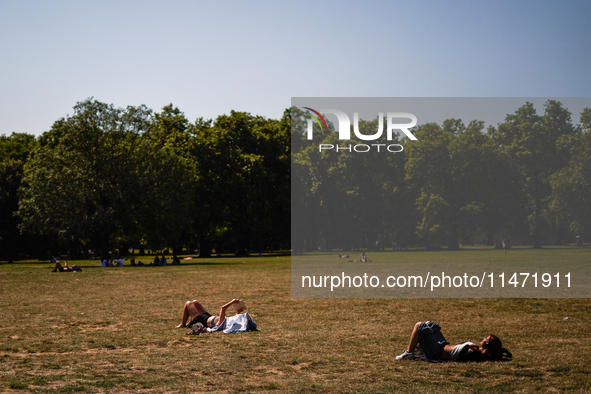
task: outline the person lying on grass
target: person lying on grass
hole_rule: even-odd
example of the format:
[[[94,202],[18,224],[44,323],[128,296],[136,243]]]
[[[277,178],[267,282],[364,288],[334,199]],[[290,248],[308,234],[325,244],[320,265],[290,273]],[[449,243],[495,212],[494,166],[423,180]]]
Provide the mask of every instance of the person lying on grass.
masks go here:
[[[422,353],[429,360],[479,361],[488,360],[496,360],[500,359],[505,355],[512,357],[511,353],[506,349],[502,347],[501,339],[493,335],[489,335],[482,340],[479,346],[472,342],[465,342],[461,344],[451,345],[443,336],[440,325],[431,321],[425,322],[417,322],[412,331],[408,347],[402,354],[396,357],[396,360],[410,360],[415,359],[415,350],[419,350],[417,355]]]
[[[72,267],[67,266],[69,265],[65,261],[63,267],[62,264],[58,261],[56,261],[54,270],[50,271],[53,272],[80,272],[82,271],[77,265],[73,265]]]
[[[187,328],[196,323],[201,323],[204,328],[211,328],[220,326],[226,317],[226,312],[227,308],[234,304],[237,304],[243,302],[239,299],[233,299],[233,300],[223,305],[221,308],[219,316],[211,315],[203,306],[199,301],[195,300],[186,302],[183,309],[183,314],[181,323],[175,328]],[[191,317],[190,323],[187,323],[189,317]],[[239,309],[237,313],[241,312]]]

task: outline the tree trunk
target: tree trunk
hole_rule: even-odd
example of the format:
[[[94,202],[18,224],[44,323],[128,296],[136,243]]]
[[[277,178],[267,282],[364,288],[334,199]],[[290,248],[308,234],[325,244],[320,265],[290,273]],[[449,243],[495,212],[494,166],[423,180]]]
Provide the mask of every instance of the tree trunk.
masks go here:
[[[459,250],[457,230],[454,222],[449,230],[447,241],[447,246],[448,250]]]
[[[488,230],[487,237],[486,245],[489,246],[494,246],[494,239],[493,232],[490,230]]]
[[[105,234],[101,234],[96,244],[97,246],[97,251],[100,258],[102,260],[110,257],[109,242],[109,235]]]
[[[540,227],[541,213],[540,215],[541,207],[541,200],[537,176],[537,173],[535,173],[533,186],[534,190],[534,208],[533,231],[532,230],[533,245],[534,249],[541,249],[541,240]]]
[[[541,217],[539,203],[540,205],[540,200],[536,195],[536,200],[534,210],[534,219],[532,235],[533,241],[533,245],[534,249],[540,249],[541,247],[540,221]]]
[[[201,242],[199,242],[199,257],[211,257],[212,245],[211,241],[209,240],[201,240]]]

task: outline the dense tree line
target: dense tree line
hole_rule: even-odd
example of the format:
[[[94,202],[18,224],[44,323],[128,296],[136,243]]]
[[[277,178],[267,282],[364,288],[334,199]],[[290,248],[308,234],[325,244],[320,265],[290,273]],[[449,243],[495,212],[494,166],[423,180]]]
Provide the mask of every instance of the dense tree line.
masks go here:
[[[0,258],[8,260],[34,255],[41,257],[67,252],[75,256],[88,248],[103,256],[115,249],[159,250],[172,248],[175,252],[200,250],[203,257],[212,251],[241,254],[270,248],[289,247],[289,179],[290,175],[289,144],[290,129],[289,112],[279,121],[234,111],[213,121],[200,118],[192,124],[177,107],[170,105],[155,113],[144,106],[120,108],[89,99],[74,106],[74,114],[57,120],[50,129],[39,137],[16,133],[0,137]]]
[[[310,145],[305,139],[308,114],[292,107],[292,140],[293,162],[292,184],[293,226],[293,248],[299,250],[364,248],[420,245],[429,248],[458,248],[460,244],[498,244],[504,238],[510,238],[513,244],[524,244],[539,247],[543,244],[560,244],[565,241],[573,243],[575,235],[591,237],[591,109],[584,109],[579,125],[573,125],[569,111],[559,102],[548,100],[543,115],[538,115],[531,103],[526,103],[513,114],[507,115],[503,123],[485,130],[483,122],[474,120],[466,126],[460,119],[447,119],[442,125],[431,123],[417,126],[413,133],[419,140],[387,141],[403,144],[403,153],[350,153],[319,149],[319,143],[346,146],[366,143],[360,140],[338,141],[336,133],[314,127],[315,143]],[[378,124],[376,120],[359,122],[360,131],[365,135],[374,134]]]
[[[58,120],[40,137],[17,133],[0,137],[0,260],[68,252],[74,256],[89,248],[102,255],[116,249],[196,251],[207,257],[212,251],[241,254],[272,248],[291,248],[299,250],[342,249],[421,245],[430,248],[445,246],[454,250],[459,244],[494,243],[508,237],[516,244],[543,245],[572,241],[574,235],[591,236],[591,109],[585,109],[577,126],[560,102],[549,100],[540,116],[529,102],[507,116],[503,123],[485,130],[483,122],[471,121],[467,126],[459,119],[417,126],[413,131],[419,141],[393,140],[405,147],[403,153],[367,154],[318,150],[318,138],[312,146],[305,141],[307,114],[296,108],[289,109],[279,121],[235,111],[212,120],[200,118],[191,123],[172,103],[157,113],[143,106],[119,108],[90,99],[75,105],[73,115]],[[338,145],[361,144],[361,140],[340,141],[331,123],[328,130],[314,129],[324,143]],[[361,134],[374,134],[379,120],[358,122]]]

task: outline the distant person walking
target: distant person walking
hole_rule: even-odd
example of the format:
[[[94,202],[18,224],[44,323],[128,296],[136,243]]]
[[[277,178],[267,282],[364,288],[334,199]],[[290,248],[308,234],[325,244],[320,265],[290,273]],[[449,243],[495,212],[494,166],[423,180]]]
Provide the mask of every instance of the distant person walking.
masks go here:
[[[503,239],[502,243],[502,247],[504,251],[505,255],[506,254],[508,243],[509,242],[505,239]]]

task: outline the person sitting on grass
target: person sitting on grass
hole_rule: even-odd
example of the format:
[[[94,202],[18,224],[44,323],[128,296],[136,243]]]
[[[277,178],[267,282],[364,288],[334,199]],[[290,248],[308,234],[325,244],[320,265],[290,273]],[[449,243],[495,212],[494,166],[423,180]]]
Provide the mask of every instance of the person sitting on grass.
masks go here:
[[[412,331],[408,347],[403,353],[395,358],[397,360],[411,360],[415,359],[415,350],[420,356],[421,352],[428,360],[480,361],[501,359],[505,355],[512,357],[511,353],[506,349],[502,348],[501,340],[492,334],[482,340],[479,346],[472,342],[465,342],[461,344],[451,345],[443,336],[440,325],[431,321],[426,322],[417,322]]]
[[[364,263],[368,261],[368,260],[367,256],[364,251],[361,253],[360,260],[363,264]]]
[[[241,299],[233,299],[221,307],[219,316],[211,315],[203,306],[199,301],[195,300],[186,302],[183,309],[183,314],[181,324],[177,325],[176,328],[188,328],[197,323],[201,323],[204,328],[211,328],[220,326],[226,317],[226,309],[233,304],[241,303]],[[189,321],[189,317],[192,319]]]

